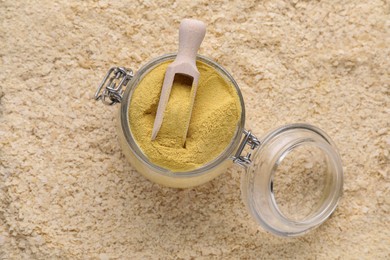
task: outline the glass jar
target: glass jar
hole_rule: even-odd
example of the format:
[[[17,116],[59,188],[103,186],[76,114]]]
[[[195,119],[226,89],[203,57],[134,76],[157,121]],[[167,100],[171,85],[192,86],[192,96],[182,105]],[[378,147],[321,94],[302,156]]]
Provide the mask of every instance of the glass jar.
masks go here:
[[[161,167],[149,161],[137,144],[131,132],[129,121],[129,107],[132,96],[139,83],[148,73],[152,69],[163,62],[175,60],[176,54],[168,54],[148,62],[134,76],[131,70],[120,67],[111,68],[97,90],[95,97],[110,105],[121,103],[118,115],[118,133],[119,141],[125,155],[136,170],[152,181],[169,187],[180,188],[186,188],[196,186],[209,181],[226,171],[229,166],[234,163],[242,166],[245,170],[241,182],[242,198],[253,218],[268,231],[281,236],[296,236],[304,233],[316,227],[326,220],[336,207],[342,192],[343,180],[342,164],[334,144],[324,132],[313,126],[305,124],[293,124],[284,126],[272,131],[263,138],[259,139],[249,131],[244,129],[245,121],[245,107],[241,91],[232,76],[221,66],[208,58],[198,55],[197,59],[213,68],[230,83],[234,86],[241,104],[241,117],[236,127],[235,133],[230,143],[219,156],[201,167],[194,170],[183,172],[175,172]],[[323,159],[322,172],[323,186],[316,202],[305,216],[298,218],[293,218],[287,215],[278,204],[279,199],[275,194],[275,178],[280,175],[277,172],[285,158],[303,147],[309,147],[321,151]],[[310,163],[311,157],[304,159]],[[302,159],[299,153],[296,158]],[[309,155],[315,154],[311,151]]]

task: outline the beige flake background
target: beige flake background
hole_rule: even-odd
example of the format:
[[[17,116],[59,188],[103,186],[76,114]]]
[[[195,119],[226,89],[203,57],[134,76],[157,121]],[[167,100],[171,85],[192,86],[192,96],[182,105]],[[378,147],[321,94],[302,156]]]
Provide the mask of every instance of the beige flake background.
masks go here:
[[[390,254],[390,172],[390,1],[297,1],[117,1],[22,1],[0,0],[0,259],[307,259],[390,259]],[[225,174],[202,186],[185,190],[166,188],[150,182],[135,171],[125,159],[117,142],[114,124],[118,106],[107,107],[90,99],[109,66],[124,65],[136,70],[151,59],[176,50],[178,24],[183,17],[199,18],[207,23],[207,34],[199,53],[214,59],[230,71],[242,89],[247,108],[247,127],[259,136],[275,127],[294,122],[308,122],[325,130],[337,144],[343,161],[345,173],[344,195],[337,209],[330,219],[317,229],[303,237],[288,239],[276,237],[264,231],[249,217],[240,197],[240,170],[233,166]]]

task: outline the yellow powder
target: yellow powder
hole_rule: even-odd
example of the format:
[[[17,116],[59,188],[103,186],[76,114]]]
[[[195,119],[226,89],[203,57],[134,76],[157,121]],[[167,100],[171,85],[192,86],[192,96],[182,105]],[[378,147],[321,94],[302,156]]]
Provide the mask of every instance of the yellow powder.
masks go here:
[[[176,76],[174,81],[161,128],[155,140],[151,142],[151,134],[158,104],[162,85],[166,69],[170,62],[164,62],[149,71],[139,83],[133,94],[129,108],[129,116],[130,128],[136,142],[148,159],[155,164],[173,171],[188,171],[198,168],[211,161],[221,154],[231,142],[240,119],[241,113],[240,101],[234,86],[209,65],[198,61],[197,66],[200,73],[198,88],[186,141],[184,148],[181,142],[184,125],[183,121],[187,116],[190,99],[191,83],[185,76]]]

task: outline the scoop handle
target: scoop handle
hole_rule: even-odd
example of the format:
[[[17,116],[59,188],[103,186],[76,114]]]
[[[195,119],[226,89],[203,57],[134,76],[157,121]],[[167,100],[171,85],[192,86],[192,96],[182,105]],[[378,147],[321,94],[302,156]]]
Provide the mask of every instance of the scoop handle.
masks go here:
[[[195,65],[196,60],[196,56],[200,46],[205,36],[206,30],[206,25],[201,21],[193,19],[183,19],[180,24],[179,31],[179,48],[176,60],[181,61],[193,63]]]

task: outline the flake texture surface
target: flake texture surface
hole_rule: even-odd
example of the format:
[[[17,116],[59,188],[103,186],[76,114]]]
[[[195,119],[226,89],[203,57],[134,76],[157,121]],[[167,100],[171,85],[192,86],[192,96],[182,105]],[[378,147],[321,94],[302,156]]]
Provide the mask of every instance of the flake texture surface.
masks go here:
[[[313,259],[389,259],[390,243],[390,184],[389,180],[390,162],[390,30],[389,1],[366,1],[197,1],[21,1],[1,0],[0,6],[0,259]],[[284,239],[266,233],[251,220],[240,198],[240,175],[244,173],[237,167],[230,168],[227,173],[202,186],[186,190],[170,189],[151,183],[135,171],[124,157],[117,141],[115,123],[118,106],[107,107],[91,99],[96,87],[110,66],[123,65],[136,70],[152,58],[177,50],[177,29],[182,18],[194,17],[207,23],[207,33],[199,53],[214,59],[230,71],[240,86],[245,100],[247,119],[246,126],[258,136],[285,123],[302,122],[314,124],[328,133],[337,145],[343,161],[345,173],[344,195],[335,213],[321,227],[300,238]]]

